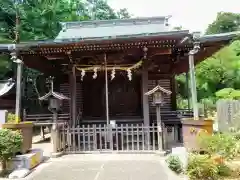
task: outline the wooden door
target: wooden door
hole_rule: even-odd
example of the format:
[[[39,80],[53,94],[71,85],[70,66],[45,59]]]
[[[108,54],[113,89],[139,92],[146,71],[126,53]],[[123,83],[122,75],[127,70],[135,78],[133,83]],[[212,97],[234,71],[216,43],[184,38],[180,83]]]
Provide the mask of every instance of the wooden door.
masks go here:
[[[105,118],[105,103],[102,102],[106,101],[102,98],[104,98],[102,94],[104,94],[104,79],[101,77],[100,77],[96,79],[88,78],[89,79],[86,78],[83,82],[83,118],[88,119],[101,119]]]
[[[140,82],[139,78],[135,78],[131,81],[128,80],[127,76],[119,76],[114,79],[114,80],[109,82],[109,111],[110,117],[114,118],[115,117],[123,117],[140,116],[141,114],[141,93]]]

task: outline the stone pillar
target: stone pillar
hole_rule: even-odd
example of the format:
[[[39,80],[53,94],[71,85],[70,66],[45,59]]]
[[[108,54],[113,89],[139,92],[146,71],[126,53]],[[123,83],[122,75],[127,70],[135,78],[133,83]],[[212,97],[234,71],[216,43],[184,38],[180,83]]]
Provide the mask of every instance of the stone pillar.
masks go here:
[[[21,112],[20,113],[21,109],[21,104],[22,90],[22,86],[21,88],[22,82],[22,73],[23,61],[18,58],[17,55],[16,48],[14,45],[13,50],[14,50],[11,54],[12,57],[11,58],[17,65],[17,73],[16,90],[16,96],[15,113],[15,122],[18,122],[20,120]]]
[[[163,147],[163,133],[162,128],[161,113],[161,108],[159,104],[157,105],[156,106],[156,110],[157,124],[158,140],[158,150],[162,151]]]
[[[51,142],[53,149],[52,148],[53,152],[51,153],[55,154],[58,153],[59,147],[60,149],[59,135],[59,131],[57,121],[58,117],[57,113],[54,113],[53,116],[53,123],[51,131]]]
[[[189,74],[187,71],[185,75],[186,79],[186,89],[188,101],[188,110],[190,110],[190,99],[189,86]]]
[[[199,112],[198,107],[197,94],[196,83],[195,74],[194,57],[195,54],[199,51],[200,47],[199,48],[199,43],[194,43],[194,47],[189,53],[189,69],[190,79],[191,95],[193,111],[194,115],[194,119],[199,119]]]

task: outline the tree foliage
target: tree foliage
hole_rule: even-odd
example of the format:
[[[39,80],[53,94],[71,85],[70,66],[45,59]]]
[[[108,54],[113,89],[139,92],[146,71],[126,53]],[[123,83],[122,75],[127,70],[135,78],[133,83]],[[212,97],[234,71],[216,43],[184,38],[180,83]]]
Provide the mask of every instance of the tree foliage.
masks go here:
[[[213,23],[209,25],[206,31],[206,34],[211,34],[224,33],[236,31],[240,30],[240,14],[238,14],[227,12],[219,12],[216,19]]]
[[[239,99],[240,97],[240,90],[236,90],[232,88],[226,88],[222,89],[216,92],[216,96],[219,98],[224,99],[233,99],[231,100],[235,99]]]

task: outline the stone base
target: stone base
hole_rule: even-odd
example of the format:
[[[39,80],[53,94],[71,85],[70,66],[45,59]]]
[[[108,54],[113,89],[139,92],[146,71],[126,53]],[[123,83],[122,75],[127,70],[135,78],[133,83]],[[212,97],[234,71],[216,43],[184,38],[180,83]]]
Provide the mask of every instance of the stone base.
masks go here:
[[[211,134],[209,135],[213,134],[213,120],[207,119],[193,120],[193,118],[189,118],[187,119],[183,119],[182,122],[182,130],[183,142],[184,146],[188,151],[199,150],[198,139],[198,137],[201,132],[205,132]]]
[[[39,149],[34,149],[29,152],[29,153],[21,155],[17,155],[17,156],[7,163],[7,169],[11,171],[14,170],[21,168],[22,169],[26,169],[30,170],[37,166],[38,165],[43,161],[43,150]]]

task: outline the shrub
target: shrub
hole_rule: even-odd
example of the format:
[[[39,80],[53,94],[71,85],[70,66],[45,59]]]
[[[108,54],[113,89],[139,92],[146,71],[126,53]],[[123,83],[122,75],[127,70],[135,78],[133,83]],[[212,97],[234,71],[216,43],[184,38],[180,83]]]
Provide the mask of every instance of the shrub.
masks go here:
[[[200,147],[206,151],[210,154],[219,154],[223,156],[224,158],[229,159],[230,159],[237,155],[238,148],[237,145],[237,141],[232,134],[221,134],[219,133],[211,135],[201,134],[198,139]]]
[[[232,174],[232,170],[229,168],[231,167],[229,167],[225,164],[221,164],[217,166],[218,170],[218,172],[219,176],[224,177],[230,176]]]
[[[7,119],[7,123],[19,123],[20,122],[20,118],[17,118],[17,122],[16,119],[16,115],[12,113],[8,113]]]
[[[239,141],[240,141],[240,132],[239,131],[235,133],[234,134],[234,138]]]
[[[6,167],[6,161],[7,161],[13,157],[14,157],[16,153],[21,151],[22,139],[22,138],[21,134],[17,131],[13,131],[9,129],[0,129],[0,161],[1,161],[3,165],[3,169],[7,168]]]
[[[189,159],[187,167],[187,174],[191,180],[216,180],[219,178],[218,171],[218,167],[216,163],[207,155],[191,154],[189,157]]]
[[[167,158],[166,162],[168,163],[168,167],[173,171],[178,174],[182,173],[183,171],[183,166],[181,162],[181,161],[178,156],[175,156],[171,155]]]

